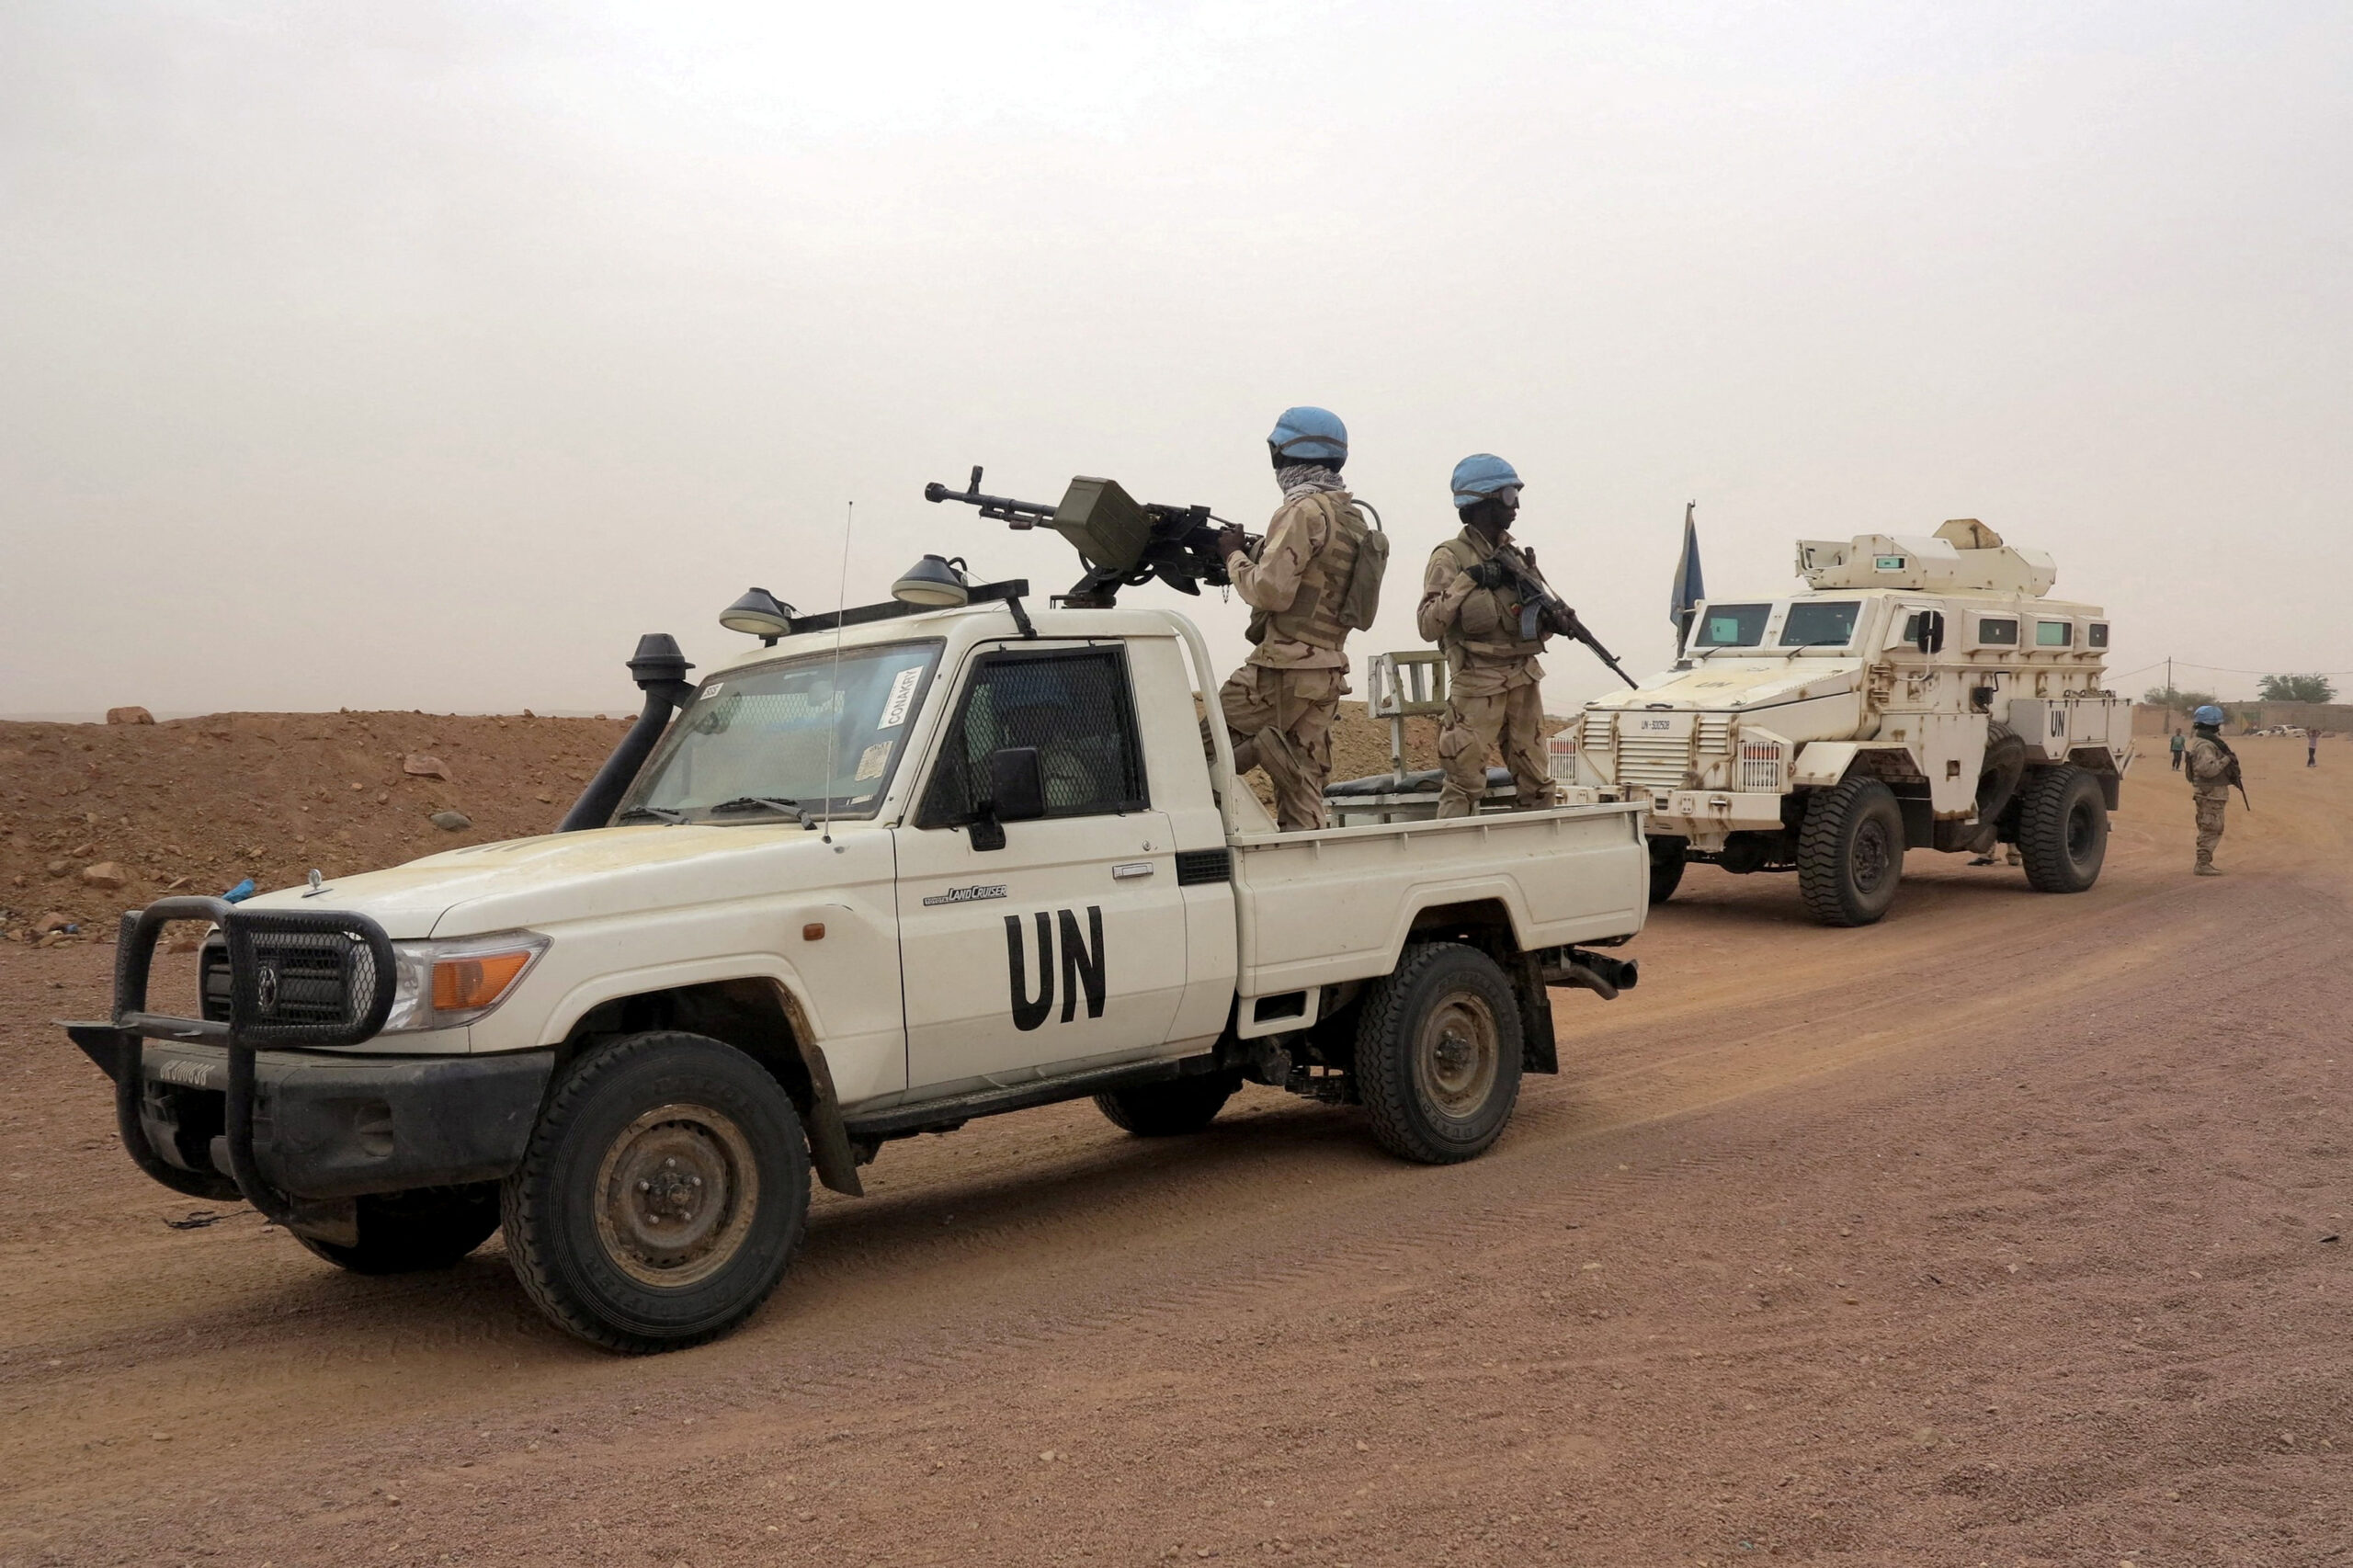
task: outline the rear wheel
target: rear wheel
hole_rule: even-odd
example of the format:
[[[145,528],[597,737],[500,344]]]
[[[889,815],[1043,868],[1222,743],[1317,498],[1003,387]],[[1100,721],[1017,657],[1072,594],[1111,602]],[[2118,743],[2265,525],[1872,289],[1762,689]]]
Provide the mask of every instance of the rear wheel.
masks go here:
[[[2040,892],[2068,893],[2086,892],[2097,881],[2103,864],[2109,825],[2104,794],[2097,778],[2084,769],[2065,765],[2036,771],[2021,790],[2018,844],[2029,884]]]
[[[1648,903],[1654,906],[1667,902],[1677,888],[1687,863],[1688,839],[1677,835],[1648,838],[1649,864]]]
[[[1902,874],[1904,840],[1902,814],[1893,794],[1883,782],[1868,775],[1849,777],[1830,790],[1813,791],[1808,798],[1796,856],[1802,898],[1816,919],[1834,926],[1859,926],[1878,922],[1893,903]]]
[[[1093,1096],[1097,1108],[1116,1126],[1139,1137],[1162,1137],[1199,1132],[1211,1122],[1240,1085],[1239,1073],[1211,1073],[1106,1093]]]
[[[750,1315],[775,1288],[803,1234],[808,1204],[810,1163],[801,1123],[780,1085],[751,1057],[720,1041],[687,1033],[654,1032],[619,1039],[576,1062],[557,1087],[533,1135],[524,1164],[503,1186],[502,1205],[510,1260],[528,1294],[560,1327],[611,1350],[642,1353],[693,1346],[728,1332]]]
[[[500,1225],[499,1188],[495,1182],[364,1196],[356,1200],[358,1241],[348,1246],[296,1233],[296,1239],[310,1252],[346,1269],[364,1275],[389,1275],[451,1267],[484,1243]]]
[[[1520,1082],[1524,1049],[1518,1009],[1507,978],[1488,955],[1458,942],[1409,945],[1394,972],[1374,984],[1360,1011],[1355,1055],[1358,1092],[1370,1116],[1373,1137],[1391,1153],[1419,1163],[1453,1163],[1475,1157],[1495,1142],[1513,1112]]]

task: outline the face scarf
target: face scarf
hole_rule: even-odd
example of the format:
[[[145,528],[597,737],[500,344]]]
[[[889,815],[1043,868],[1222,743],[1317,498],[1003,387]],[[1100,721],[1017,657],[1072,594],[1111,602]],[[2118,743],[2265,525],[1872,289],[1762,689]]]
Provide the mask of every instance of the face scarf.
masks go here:
[[[1276,470],[1277,480],[1286,500],[1307,494],[1345,491],[1346,485],[1340,475],[1318,464],[1291,464]]]

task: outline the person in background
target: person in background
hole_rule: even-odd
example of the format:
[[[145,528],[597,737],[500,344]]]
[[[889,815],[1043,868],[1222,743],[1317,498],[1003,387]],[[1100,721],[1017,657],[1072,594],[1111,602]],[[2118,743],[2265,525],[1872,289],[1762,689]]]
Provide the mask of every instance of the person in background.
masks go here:
[[[2314,727],[2306,727],[2307,747],[2307,767],[2316,767],[2316,748],[2320,732]]]
[[[2173,770],[2177,772],[2182,769],[2186,743],[2183,734],[2177,731],[2172,731],[2170,737],[2171,766]]]

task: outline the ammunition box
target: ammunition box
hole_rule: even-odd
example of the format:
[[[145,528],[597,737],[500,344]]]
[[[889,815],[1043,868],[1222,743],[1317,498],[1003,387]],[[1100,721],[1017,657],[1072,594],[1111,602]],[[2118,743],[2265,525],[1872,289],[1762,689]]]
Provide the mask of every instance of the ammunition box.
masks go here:
[[[1052,518],[1051,527],[1064,537],[1089,564],[1120,572],[1133,568],[1151,542],[1152,517],[1112,479],[1080,476],[1073,479]]]

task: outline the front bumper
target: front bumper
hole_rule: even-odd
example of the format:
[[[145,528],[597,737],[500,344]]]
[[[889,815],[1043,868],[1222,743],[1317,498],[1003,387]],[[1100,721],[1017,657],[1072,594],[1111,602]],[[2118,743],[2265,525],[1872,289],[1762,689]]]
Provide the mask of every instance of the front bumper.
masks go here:
[[[1562,790],[1563,804],[1586,804],[1600,800],[1629,800],[1647,802],[1646,832],[1652,835],[1699,838],[1722,835],[1733,831],[1777,831],[1783,827],[1783,795],[1772,792],[1749,792],[1699,789],[1630,788],[1575,786]]]
[[[256,1051],[252,1133],[255,1165],[272,1187],[297,1199],[323,1199],[500,1179],[520,1165],[553,1068],[553,1051],[535,1051],[482,1057],[389,1058],[295,1051]],[[103,1026],[74,1026],[74,1038],[112,1077],[135,1062],[137,1121],[148,1145],[164,1164],[203,1178],[234,1178],[226,1146],[227,1047],[202,1043],[132,1040],[127,1051],[120,1031]]]

